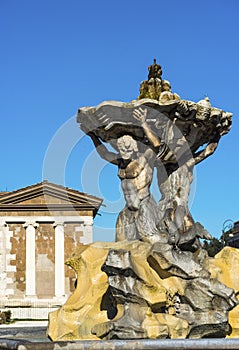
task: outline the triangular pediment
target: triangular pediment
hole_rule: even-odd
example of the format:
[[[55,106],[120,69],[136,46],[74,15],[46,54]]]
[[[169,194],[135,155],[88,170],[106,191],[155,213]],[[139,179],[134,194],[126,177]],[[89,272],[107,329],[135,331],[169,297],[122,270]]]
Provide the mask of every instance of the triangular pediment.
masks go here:
[[[63,205],[68,204],[80,206],[86,206],[98,209],[102,203],[102,199],[94,196],[89,195],[79,191],[75,190],[59,185],[54,184],[47,181],[42,182],[23,188],[17,190],[12,192],[6,192],[0,195],[0,205],[11,205],[15,204],[20,205],[46,205],[50,204]]]

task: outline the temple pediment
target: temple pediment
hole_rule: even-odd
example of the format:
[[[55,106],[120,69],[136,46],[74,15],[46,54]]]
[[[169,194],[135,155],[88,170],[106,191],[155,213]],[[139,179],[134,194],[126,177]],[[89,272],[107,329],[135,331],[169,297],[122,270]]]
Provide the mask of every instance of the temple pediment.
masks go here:
[[[0,194],[0,211],[9,210],[16,210],[14,209],[23,210],[28,210],[32,209],[37,210],[43,210],[47,207],[51,209],[55,208],[59,210],[69,210],[70,206],[80,210],[93,210],[95,216],[102,203],[102,199],[87,194],[82,192],[46,181],[44,181],[39,183],[19,189],[15,191],[9,192],[5,192]]]

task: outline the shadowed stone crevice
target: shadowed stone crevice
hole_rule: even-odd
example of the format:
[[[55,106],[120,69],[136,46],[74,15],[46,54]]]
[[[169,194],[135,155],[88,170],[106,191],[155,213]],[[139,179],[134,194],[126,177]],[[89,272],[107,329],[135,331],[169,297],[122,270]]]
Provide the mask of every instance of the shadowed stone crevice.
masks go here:
[[[112,320],[116,316],[118,311],[117,310],[117,305],[112,293],[111,288],[112,287],[108,287],[108,288],[105,294],[103,295],[100,307],[100,310],[105,310],[107,311],[107,315],[108,319]]]

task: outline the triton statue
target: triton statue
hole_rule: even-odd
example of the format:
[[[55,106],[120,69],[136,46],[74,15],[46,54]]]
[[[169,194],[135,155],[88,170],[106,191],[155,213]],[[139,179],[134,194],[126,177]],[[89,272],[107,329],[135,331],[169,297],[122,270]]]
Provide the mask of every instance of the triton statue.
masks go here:
[[[195,224],[188,207],[188,200],[193,174],[193,166],[212,154],[216,149],[221,136],[227,133],[231,126],[231,114],[211,107],[208,97],[197,103],[180,99],[179,95],[171,92],[170,82],[161,79],[162,71],[161,67],[154,59],[154,64],[149,67],[148,80],[141,83],[139,100],[128,103],[122,103],[114,101],[104,102],[95,108],[89,107],[81,108],[78,113],[78,121],[82,130],[86,132],[92,139],[100,156],[119,167],[119,175],[126,201],[126,207],[120,214],[117,221],[116,234],[116,241],[125,239],[130,240],[139,239],[153,243],[160,240],[161,232],[167,232],[170,240],[173,235],[178,246],[194,251],[198,248],[199,242],[198,238],[211,239],[210,235],[199,223]],[[158,184],[162,197],[157,206],[149,191],[153,173],[153,168],[157,168]],[[118,155],[108,151],[103,142],[107,142],[117,150]],[[127,156],[121,150],[128,148]],[[157,100],[151,97],[157,95]]]
[[[94,243],[88,246],[79,247],[67,263],[77,271],[79,281],[75,292],[60,310],[51,314],[48,335],[53,340],[77,339],[187,338],[214,337],[224,337],[232,331],[228,319],[228,312],[238,304],[234,291],[223,283],[223,273],[217,275],[199,239],[211,239],[210,235],[200,223],[194,221],[188,207],[188,202],[193,174],[193,167],[214,153],[222,136],[230,131],[232,114],[212,107],[207,97],[197,103],[181,99],[179,95],[172,92],[170,82],[162,79],[162,68],[155,61],[148,69],[148,80],[141,82],[139,99],[126,103],[114,101],[106,101],[95,107],[84,107],[79,109],[77,119],[81,129],[91,138],[97,151],[102,158],[118,167],[118,172],[125,200],[125,206],[118,215],[116,226],[116,243]],[[161,195],[161,200],[157,204],[150,191],[154,171],[157,172],[158,184]],[[115,152],[109,151],[107,144],[114,148]]]

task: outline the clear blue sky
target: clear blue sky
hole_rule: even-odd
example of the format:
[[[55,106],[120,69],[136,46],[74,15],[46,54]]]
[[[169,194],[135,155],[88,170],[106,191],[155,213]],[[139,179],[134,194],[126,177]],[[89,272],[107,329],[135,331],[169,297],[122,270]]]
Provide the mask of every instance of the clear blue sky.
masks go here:
[[[196,168],[196,180],[193,187],[192,214],[199,221],[215,236],[220,236],[223,223],[226,219],[239,220],[238,152],[239,128],[239,100],[238,96],[239,70],[239,28],[238,24],[239,4],[237,0],[165,1],[157,0],[106,1],[52,0],[0,0],[0,71],[0,85],[1,97],[0,106],[1,128],[0,147],[1,157],[0,190],[13,190],[39,182],[47,176],[48,180],[96,195],[104,196],[107,207],[102,209],[101,214],[95,221],[95,240],[113,240],[113,228],[116,215],[111,213],[121,208],[124,204],[116,175],[116,169],[97,160],[90,141],[83,137],[73,117],[79,107],[96,105],[105,100],[129,101],[138,97],[139,82],[147,78],[147,67],[156,58],[163,68],[163,78],[171,81],[172,89],[184,99],[197,101],[208,95],[213,106],[234,113],[232,131],[223,137],[215,154]]]

